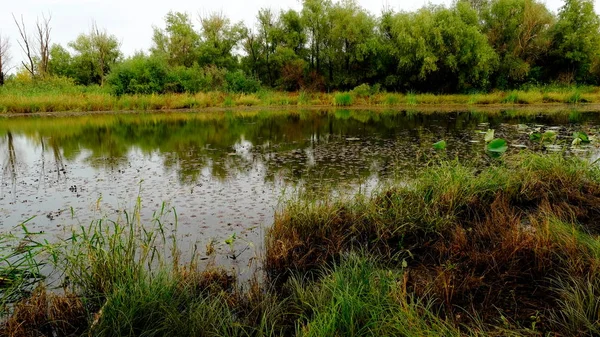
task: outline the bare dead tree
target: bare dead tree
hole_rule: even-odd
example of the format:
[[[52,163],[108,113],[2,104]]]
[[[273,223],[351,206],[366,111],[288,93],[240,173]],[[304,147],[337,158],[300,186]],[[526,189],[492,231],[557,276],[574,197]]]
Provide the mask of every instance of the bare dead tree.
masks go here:
[[[9,69],[10,57],[9,51],[10,47],[10,43],[8,38],[4,36],[0,33],[0,86],[4,85],[5,80],[5,76]]]
[[[42,20],[38,19],[36,22],[36,27],[35,40],[30,37],[27,33],[26,27],[22,15],[20,22],[17,19],[13,13],[13,19],[18,29],[20,37],[18,43],[25,55],[27,59],[21,63],[27,71],[34,77],[46,74],[48,70],[49,57],[50,51],[50,40],[51,26],[50,28],[51,15],[42,15]],[[37,49],[33,44],[37,42]]]
[[[39,50],[38,49],[39,56],[39,74],[46,74],[48,71],[48,67],[50,52],[50,34],[51,30],[50,23],[52,17],[50,14],[47,18],[43,13],[41,22],[39,19],[36,21],[37,39]]]
[[[34,53],[30,38],[26,31],[24,20],[21,14],[21,22],[19,23],[13,13],[13,19],[18,29],[20,37],[20,40],[17,41],[22,50],[25,54],[27,59],[26,61],[22,61],[22,64],[27,71],[32,75],[30,76],[35,76],[36,72],[34,58]]]

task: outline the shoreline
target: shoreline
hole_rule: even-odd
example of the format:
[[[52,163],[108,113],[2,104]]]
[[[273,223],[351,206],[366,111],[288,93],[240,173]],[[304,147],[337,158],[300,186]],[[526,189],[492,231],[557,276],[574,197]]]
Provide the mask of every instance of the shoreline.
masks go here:
[[[508,104],[510,103],[496,104],[424,104],[404,104],[391,106],[385,105],[361,105],[343,106],[321,105],[268,105],[221,107],[182,108],[152,109],[80,111],[74,110],[30,112],[12,112],[0,113],[0,118],[35,117],[72,117],[92,115],[149,114],[203,113],[246,112],[281,111],[331,111],[340,110],[363,111],[415,111],[421,113],[445,113],[468,112],[499,113],[504,111],[537,112],[541,114],[548,113],[575,112],[593,112],[600,111],[600,103],[580,103],[576,104],[564,103]]]

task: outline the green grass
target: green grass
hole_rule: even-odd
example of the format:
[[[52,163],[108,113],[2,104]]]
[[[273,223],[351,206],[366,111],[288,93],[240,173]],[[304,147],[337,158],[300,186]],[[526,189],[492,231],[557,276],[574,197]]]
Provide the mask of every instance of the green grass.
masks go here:
[[[50,78],[43,81],[10,83],[0,87],[0,113],[28,113],[86,111],[131,111],[220,108],[238,107],[303,106],[395,106],[399,107],[406,106],[501,105],[555,104],[559,103],[563,104],[600,103],[600,89],[596,87],[533,87],[506,92],[498,91],[468,95],[463,94],[401,93],[391,93],[381,92],[379,86],[362,85],[348,92],[323,93],[309,92],[282,92],[263,89],[252,95],[219,92],[151,95],[130,95],[116,96],[112,94],[110,87],[88,86],[76,86],[70,80],[59,78]]]
[[[334,97],[334,105],[337,106],[351,106],[353,101],[352,95],[349,93],[336,93]]]
[[[592,321],[590,312],[597,312],[595,304],[569,289],[557,290],[549,285],[549,280],[561,280],[568,276],[587,283],[594,292],[600,291],[596,286],[600,243],[596,238],[598,231],[596,212],[600,211],[600,170],[584,161],[554,156],[523,154],[492,165],[484,170],[454,162],[442,163],[425,169],[408,185],[389,186],[370,197],[361,195],[344,200],[316,199],[304,196],[287,204],[279,213],[267,237],[267,268],[280,278],[290,269],[306,273],[343,258],[348,252],[364,249],[396,268],[406,267],[412,276],[407,279],[407,287],[420,297],[436,300],[443,313],[442,317],[464,317],[460,321],[471,329],[482,323],[496,330],[507,324],[512,331],[529,330],[560,332],[572,321],[586,313],[587,321]],[[562,321],[556,318],[567,312],[574,312]],[[589,327],[582,330],[581,334],[591,331]],[[565,304],[557,308],[556,303]]]
[[[448,160],[430,165],[406,182],[384,186],[373,194],[334,199],[305,193],[283,204],[266,236],[265,269],[268,277],[242,286],[224,270],[199,268],[195,253],[188,257],[181,256],[176,242],[176,211],[162,207],[148,223],[140,221],[140,200],[135,209],[117,219],[102,219],[75,230],[68,240],[55,245],[42,245],[45,254],[35,256],[36,263],[50,263],[68,279],[61,294],[46,288],[40,279],[36,290],[23,297],[15,298],[3,317],[2,335],[183,336],[489,336],[594,335],[599,333],[600,259],[600,168],[581,159],[526,153],[489,162],[484,168]]]

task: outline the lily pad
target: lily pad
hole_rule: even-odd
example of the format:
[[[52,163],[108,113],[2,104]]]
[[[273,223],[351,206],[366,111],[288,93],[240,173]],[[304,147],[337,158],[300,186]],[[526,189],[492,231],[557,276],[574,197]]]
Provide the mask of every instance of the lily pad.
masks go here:
[[[590,143],[590,140],[588,135],[587,134],[587,133],[579,131],[573,132],[574,144],[576,140],[579,140],[578,143]]]
[[[446,149],[447,145],[446,141],[444,139],[433,144],[433,148],[437,150],[442,150]]]
[[[495,139],[494,139],[488,143],[487,147],[487,151],[497,153],[503,153],[507,151],[508,147],[506,140],[499,138]]]
[[[531,141],[538,142],[542,139],[542,134],[538,132],[534,132],[529,135],[529,138]]]
[[[552,131],[546,131],[542,136],[541,142],[552,142],[556,141],[557,136],[556,132]]]

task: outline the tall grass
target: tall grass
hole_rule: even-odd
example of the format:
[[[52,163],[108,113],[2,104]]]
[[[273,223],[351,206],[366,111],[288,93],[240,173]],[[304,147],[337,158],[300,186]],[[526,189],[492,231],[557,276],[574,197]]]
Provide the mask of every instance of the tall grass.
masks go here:
[[[308,272],[339,260],[348,252],[365,249],[397,268],[404,267],[413,275],[404,280],[415,295],[435,299],[448,317],[462,316],[468,327],[482,323],[496,328],[508,324],[513,332],[522,329],[536,329],[540,331],[562,331],[580,321],[594,322],[592,313],[597,311],[597,303],[589,300],[597,290],[600,245],[595,237],[600,229],[596,224],[600,213],[600,169],[583,160],[523,153],[482,170],[455,162],[448,162],[425,169],[409,184],[389,186],[371,196],[360,195],[346,200],[320,200],[301,198],[290,202],[277,214],[275,223],[268,233],[266,267],[280,278],[290,269]],[[559,290],[549,285],[549,280],[563,280],[566,276],[575,278],[582,286],[563,287]],[[536,313],[545,313],[564,318],[540,319]],[[594,330],[585,326],[578,334],[584,334]],[[573,288],[586,293],[574,293]],[[567,317],[560,316],[571,311]]]
[[[530,104],[559,103],[569,104],[600,103],[600,89],[587,87],[535,87],[507,92],[498,91],[470,95],[452,94],[411,93],[406,94],[381,92],[378,86],[360,86],[351,91],[334,93],[282,92],[263,90],[251,95],[218,92],[151,95],[128,95],[114,96],[107,87],[89,87],[77,86],[57,78],[54,82],[33,82],[29,84],[7,85],[0,87],[0,113],[31,113],[77,111],[108,111],[194,109],[208,108],[256,106],[322,105],[329,106],[378,106],[449,105]]]
[[[360,195],[338,199],[301,195],[283,205],[267,235],[265,268],[269,277],[242,286],[223,270],[199,268],[194,254],[187,258],[180,256],[175,233],[177,220],[175,210],[163,207],[147,222],[140,220],[140,199],[133,211],[117,219],[102,219],[77,229],[64,244],[46,247],[54,267],[65,274],[64,293],[56,294],[42,285],[14,305],[0,332],[4,335],[181,336],[447,336],[598,335],[600,244],[600,169],[594,164],[578,159],[525,153],[477,167],[453,161],[431,164],[410,181],[386,186],[370,195]]]

